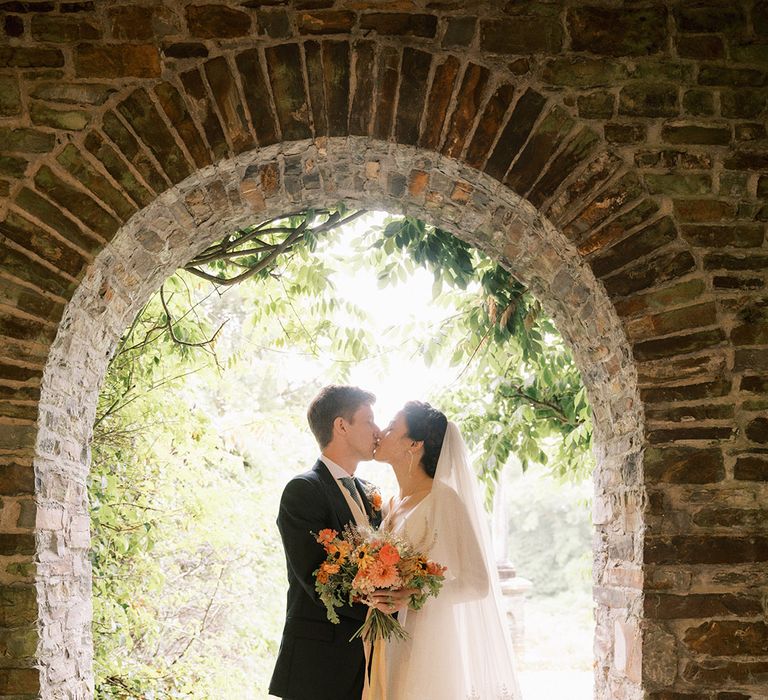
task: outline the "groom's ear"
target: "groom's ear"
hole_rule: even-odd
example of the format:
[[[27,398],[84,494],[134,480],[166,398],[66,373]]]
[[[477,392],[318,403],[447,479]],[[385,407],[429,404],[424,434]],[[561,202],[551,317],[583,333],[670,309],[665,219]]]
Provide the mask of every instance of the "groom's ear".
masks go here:
[[[336,432],[342,433],[346,432],[345,419],[341,416],[337,416],[334,420],[332,425],[333,427],[333,433],[336,434]]]

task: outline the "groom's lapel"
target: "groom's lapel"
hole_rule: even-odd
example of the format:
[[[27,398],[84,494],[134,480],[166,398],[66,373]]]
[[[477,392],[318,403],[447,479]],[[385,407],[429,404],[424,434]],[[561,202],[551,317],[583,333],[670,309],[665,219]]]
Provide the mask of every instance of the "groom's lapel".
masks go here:
[[[365,511],[371,525],[376,529],[380,523],[380,513],[374,510],[370,499],[360,479],[355,478],[358,493],[364,506]]]
[[[338,485],[326,466],[321,460],[318,460],[313,468],[317,475],[338,518],[340,531],[349,522],[355,523],[355,519],[348,504],[340,490]]]

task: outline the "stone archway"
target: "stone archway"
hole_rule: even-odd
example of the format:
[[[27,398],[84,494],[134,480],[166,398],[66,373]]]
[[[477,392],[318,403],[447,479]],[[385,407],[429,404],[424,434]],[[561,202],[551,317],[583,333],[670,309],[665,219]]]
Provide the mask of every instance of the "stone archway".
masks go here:
[[[35,697],[39,691],[38,658],[61,660],[43,669],[43,690],[76,688],[88,658],[67,657],[61,642],[89,613],[75,603],[88,571],[68,569],[58,558],[87,541],[86,523],[45,504],[82,504],[82,484],[65,477],[84,463],[83,439],[64,430],[81,406],[40,406],[42,375],[52,369],[51,343],[73,323],[64,310],[109,242],[143,209],[173,196],[169,187],[272,146],[287,150],[280,183],[287,192],[320,191],[319,177],[290,146],[311,139],[320,153],[336,138],[415,146],[426,157],[443,156],[474,175],[493,179],[498,197],[524,197],[568,240],[605,288],[608,309],[585,307],[566,276],[553,280],[559,295],[580,303],[585,319],[619,317],[628,342],[616,366],[635,363],[646,433],[626,449],[639,455],[606,490],[638,480],[648,493],[638,512],[633,499],[596,499],[595,520],[620,523],[625,536],[612,538],[606,554],[618,561],[642,561],[642,570],[609,567],[596,595],[602,604],[641,621],[643,656],[609,653],[637,630],[601,622],[597,646],[601,694],[624,698],[623,678],[641,673],[642,692],[654,700],[672,696],[759,695],[768,675],[763,598],[768,582],[768,536],[765,530],[768,339],[766,310],[768,157],[765,49],[768,32],[768,2],[749,0],[724,9],[718,1],[620,3],[403,3],[396,0],[287,0],[283,3],[186,0],[110,3],[36,1],[0,3],[0,495],[0,639],[5,656],[0,671],[0,696]],[[445,191],[440,172],[388,173],[385,189],[392,196],[431,183],[421,207],[433,221],[446,202],[480,204],[484,189]],[[256,183],[240,195],[215,184],[176,207],[226,218],[245,197],[266,209],[272,172],[255,169],[245,180]],[[120,296],[131,274],[115,259],[115,276],[125,284],[100,290],[113,310],[133,304]],[[142,247],[120,253],[142,255],[151,270],[166,248],[148,231]],[[339,190],[365,193],[376,166],[337,183]],[[62,615],[39,636],[37,622],[52,606]],[[84,351],[118,331],[96,325]],[[553,249],[541,258],[544,271],[555,265],[561,251]],[[45,485],[32,466],[49,461]],[[43,586],[36,595],[36,557]]]
[[[531,288],[553,315],[582,368],[595,416],[598,463],[595,475],[595,519],[599,542],[595,550],[595,575],[598,588],[598,639],[610,640],[598,649],[599,697],[612,697],[618,688],[625,697],[639,697],[643,486],[639,468],[643,431],[636,377],[626,337],[601,285],[569,242],[532,205],[466,165],[416,148],[351,137],[281,144],[250,152],[201,170],[169,190],[125,224],[95,260],[69,304],[50,354],[40,399],[42,422],[35,465],[38,486],[39,565],[37,583],[41,605],[39,623],[44,644],[39,657],[43,694],[87,692],[89,681],[90,600],[88,556],[87,457],[100,382],[121,334],[164,279],[201,249],[238,225],[312,205],[319,206],[343,200],[358,206],[408,213],[442,226],[498,259]],[[64,588],[68,595],[57,599],[55,592]]]

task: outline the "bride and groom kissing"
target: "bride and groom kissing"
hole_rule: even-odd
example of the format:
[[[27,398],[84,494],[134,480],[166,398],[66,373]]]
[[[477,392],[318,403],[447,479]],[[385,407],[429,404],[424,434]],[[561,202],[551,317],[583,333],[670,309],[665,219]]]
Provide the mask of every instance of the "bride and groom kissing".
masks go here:
[[[475,475],[458,428],[441,412],[424,402],[408,401],[384,430],[377,428],[374,418],[375,395],[354,386],[333,385],[324,387],[310,404],[306,417],[322,453],[312,469],[291,479],[283,491],[277,521],[286,556],[288,587],[285,625],[269,693],[287,700],[520,700],[491,545]],[[377,527],[402,537],[420,551],[447,567],[442,591],[417,611],[407,608],[412,590],[378,590],[367,601],[339,607],[339,624],[330,623],[317,593],[313,574],[326,557],[313,534],[328,528],[341,532],[347,524]],[[387,613],[396,613],[408,637],[377,644],[372,658],[367,661],[362,640],[352,637],[368,616],[369,605]],[[372,459],[392,465],[400,492],[384,504],[371,484],[353,476],[359,463]],[[384,681],[370,686],[367,677],[373,664]]]

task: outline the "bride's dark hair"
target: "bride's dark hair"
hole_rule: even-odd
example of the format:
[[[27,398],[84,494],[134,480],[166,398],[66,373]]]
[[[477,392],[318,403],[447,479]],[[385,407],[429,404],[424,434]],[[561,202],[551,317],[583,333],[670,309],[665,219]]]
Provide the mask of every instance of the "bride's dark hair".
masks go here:
[[[405,404],[403,411],[407,427],[407,433],[409,438],[416,441],[423,441],[425,451],[420,462],[428,476],[434,478],[436,469],[447,427],[447,418],[444,414],[427,403],[416,401],[410,401]]]

